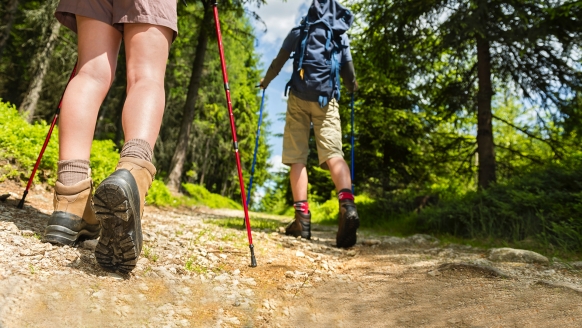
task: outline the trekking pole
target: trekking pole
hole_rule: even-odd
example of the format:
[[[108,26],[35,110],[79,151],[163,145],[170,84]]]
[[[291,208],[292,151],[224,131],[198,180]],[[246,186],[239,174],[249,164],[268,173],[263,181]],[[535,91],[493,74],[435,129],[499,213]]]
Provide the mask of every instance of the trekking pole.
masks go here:
[[[59,116],[63,98],[68,85],[75,75],[77,68],[77,62],[72,71],[68,81],[61,97],[53,119],[50,128],[48,132],[41,150],[39,156],[38,156],[30,177],[25,190],[21,199],[17,206],[20,209],[22,209],[24,205],[25,199],[32,184],[34,177],[39,165],[45,150],[48,144],[58,117]]]
[[[258,149],[259,145],[259,140],[261,128],[263,109],[265,94],[265,89],[263,89],[262,97],[261,102],[260,108],[259,115],[258,127],[256,133],[255,146],[252,165],[248,192],[246,201],[247,205],[247,209],[248,207],[250,202],[252,187],[253,179],[254,175],[257,156]]]
[[[222,73],[227,103],[228,107],[231,130],[233,141],[233,146],[236,160],[243,207],[244,209],[245,221],[251,256],[251,267],[256,267],[257,265],[254,253],[254,247],[252,241],[252,237],[248,212],[248,209],[245,197],[244,183],[241,166],[240,156],[239,152],[233,113],[230,95],[230,92],[223,48],[220,28],[220,24],[218,15],[217,2],[213,4],[214,17],[220,58]]]
[[[354,142],[354,93],[352,93],[351,96],[351,100],[350,104],[351,108],[351,172],[352,190],[352,194],[355,194],[354,173],[354,161],[355,157]]]

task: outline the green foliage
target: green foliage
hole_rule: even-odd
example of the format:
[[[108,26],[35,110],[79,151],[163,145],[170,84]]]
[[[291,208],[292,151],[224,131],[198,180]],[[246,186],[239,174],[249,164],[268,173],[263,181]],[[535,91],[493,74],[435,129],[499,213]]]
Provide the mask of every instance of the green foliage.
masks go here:
[[[0,102],[0,159],[5,159],[9,162],[2,164],[0,175],[12,178],[24,180],[28,179],[41,149],[49,129],[49,126],[43,121],[30,125],[21,117],[14,105]],[[36,183],[43,181],[47,181],[53,184],[56,180],[56,163],[58,160],[58,146],[57,148],[58,132],[56,128],[45,152],[34,179]]]
[[[443,233],[470,238],[497,238],[510,241],[521,241],[532,238],[546,246],[571,251],[582,251],[582,182],[582,157],[577,155],[569,160],[527,173],[504,183],[497,184],[486,190],[478,192],[470,192],[463,196],[446,199],[437,206],[426,209],[419,214],[419,222],[425,231]]]
[[[146,203],[159,206],[186,206],[201,205],[213,208],[219,208],[242,209],[242,205],[228,198],[215,194],[211,193],[202,186],[186,183],[181,185],[188,194],[189,195],[173,196],[162,180],[154,180],[150,188],[146,197]]]
[[[91,165],[91,175],[95,185],[97,185],[112,173],[115,169],[119,159],[119,154],[116,146],[112,140],[94,140],[92,144],[90,161]]]
[[[161,206],[171,206],[180,205],[181,203],[180,199],[172,195],[167,187],[163,181],[158,180],[154,180],[147,194],[146,198],[146,202],[149,204]]]
[[[273,174],[270,183],[265,186],[265,195],[261,199],[260,203],[251,207],[258,211],[282,215],[292,215],[291,206],[293,202],[289,184],[289,169],[282,170],[284,171]]]
[[[5,159],[9,162],[2,165],[0,174],[6,177],[27,180],[31,173],[46,137],[50,127],[47,123],[43,121],[32,124],[27,123],[16,110],[15,106],[0,102],[0,159]],[[92,170],[92,178],[97,185],[115,170],[119,155],[113,142],[109,140],[98,140],[93,142],[90,161]],[[58,157],[58,128],[55,127],[48,145],[45,151],[34,179],[35,183],[46,182],[53,185],[57,178],[56,173]]]
[[[196,202],[203,204],[211,208],[223,208],[238,209],[242,209],[242,205],[226,197],[216,194],[210,193],[205,187],[198,185],[187,183],[181,185],[188,194],[189,194],[189,198]]]

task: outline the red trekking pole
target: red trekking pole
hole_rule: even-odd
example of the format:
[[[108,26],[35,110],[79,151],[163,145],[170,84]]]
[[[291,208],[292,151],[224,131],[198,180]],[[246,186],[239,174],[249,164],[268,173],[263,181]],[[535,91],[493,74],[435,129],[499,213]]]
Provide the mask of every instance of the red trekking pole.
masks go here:
[[[239,152],[233,113],[230,95],[230,92],[226,68],[219,21],[217,6],[216,1],[213,5],[214,17],[217,35],[217,36],[223,79],[229,113],[230,124],[233,141],[233,145],[236,159],[242,202],[244,210],[245,220],[251,255],[251,267],[256,267],[257,265],[254,253],[254,247],[252,241],[252,236],[244,187],[244,183],[241,166],[240,156]]]
[[[64,94],[68,85],[75,75],[76,75],[77,63],[76,63],[71,74],[69,79],[66,85],[60,100],[56,111],[50,127],[39,155],[37,159],[27,184],[26,188],[20,201],[17,206],[20,209],[22,209],[24,205],[25,199],[31,186],[33,182],[33,179],[37,170],[45,150],[50,140],[51,135],[59,115],[61,107]]]

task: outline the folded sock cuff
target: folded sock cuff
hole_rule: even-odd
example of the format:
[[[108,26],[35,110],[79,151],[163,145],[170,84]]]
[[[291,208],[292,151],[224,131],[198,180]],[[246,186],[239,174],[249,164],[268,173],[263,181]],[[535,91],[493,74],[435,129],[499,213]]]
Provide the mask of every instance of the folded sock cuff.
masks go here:
[[[72,160],[58,161],[57,166],[58,166],[57,173],[57,180],[61,183],[66,186],[71,186],[76,184],[81,181],[85,180],[90,177],[90,163],[88,160],[74,159]]]
[[[140,139],[132,139],[124,143],[120,155],[121,158],[125,157],[129,157],[136,158],[144,160],[151,162],[153,157],[153,153],[152,149],[150,145],[146,140]]]

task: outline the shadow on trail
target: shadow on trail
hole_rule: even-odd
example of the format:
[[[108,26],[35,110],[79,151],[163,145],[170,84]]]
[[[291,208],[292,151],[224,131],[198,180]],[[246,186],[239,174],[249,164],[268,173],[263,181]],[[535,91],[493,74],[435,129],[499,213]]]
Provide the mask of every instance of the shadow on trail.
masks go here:
[[[12,222],[20,232],[18,233],[22,236],[39,239],[38,243],[45,243],[42,239],[50,215],[43,213],[40,209],[36,208],[34,203],[26,202],[23,209],[16,208],[20,199],[11,199],[12,197],[4,201],[0,201],[0,222]],[[72,260],[65,260],[68,262],[61,265],[84,272],[86,274],[98,276],[107,276],[109,272],[101,268],[95,260],[92,250],[81,247],[82,243],[87,239],[82,236],[72,247],[77,249],[79,253],[79,258]],[[123,279],[128,279],[129,275],[119,274]],[[53,244],[55,250],[63,246]]]
[[[42,212],[28,203],[25,203],[23,210],[16,207],[20,200],[16,199],[10,199],[0,202],[0,221],[9,222],[13,222],[21,232],[27,230],[31,231],[41,237],[44,232],[44,229],[50,216]]]

